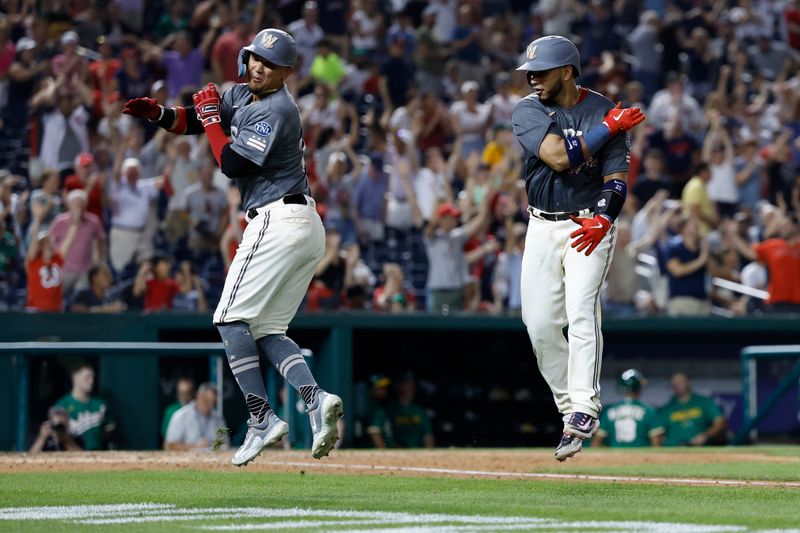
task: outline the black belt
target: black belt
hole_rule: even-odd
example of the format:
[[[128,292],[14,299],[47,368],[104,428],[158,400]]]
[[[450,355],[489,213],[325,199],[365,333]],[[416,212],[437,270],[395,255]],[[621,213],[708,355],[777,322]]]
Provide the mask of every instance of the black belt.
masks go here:
[[[282,198],[284,204],[289,204],[308,205],[304,194],[296,193],[298,194],[294,194],[288,195]],[[257,208],[250,208],[247,212],[247,217],[251,220],[257,216]]]
[[[545,220],[552,221],[562,221],[569,220],[571,216],[578,216],[578,212],[574,212],[572,213],[540,213],[537,215],[533,215]]]

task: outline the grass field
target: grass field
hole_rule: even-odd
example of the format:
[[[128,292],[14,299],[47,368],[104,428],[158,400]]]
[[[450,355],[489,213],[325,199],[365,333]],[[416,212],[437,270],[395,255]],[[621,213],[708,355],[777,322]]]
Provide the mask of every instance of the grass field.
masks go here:
[[[85,455],[0,455],[0,531],[240,531],[273,530],[302,531],[602,531],[606,532],[655,531],[659,532],[800,531],[800,448],[757,448],[612,452],[591,449],[562,465],[552,460],[551,450],[444,450],[433,452],[378,452],[338,451],[331,459],[316,463],[305,452],[268,452],[244,470],[227,466],[230,454],[172,454],[139,452]]]

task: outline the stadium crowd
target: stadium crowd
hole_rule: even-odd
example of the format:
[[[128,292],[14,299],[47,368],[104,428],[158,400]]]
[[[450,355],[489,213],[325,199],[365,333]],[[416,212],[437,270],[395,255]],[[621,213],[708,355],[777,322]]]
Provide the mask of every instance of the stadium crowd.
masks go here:
[[[283,27],[298,40],[299,59],[289,83],[302,114],[310,186],[327,229],[326,251],[302,308],[308,311],[344,309],[512,312],[520,309],[519,280],[528,214],[520,151],[509,126],[514,102],[529,93],[524,76],[514,71],[527,44],[540,35],[561,34],[579,43],[583,65],[580,83],[626,105],[645,108],[649,120],[631,134],[630,189],[602,302],[608,314],[624,316],[665,313],[679,315],[798,311],[800,304],[800,3],[796,0],[538,0],[373,0],[192,2],[188,1],[4,0],[0,34],[0,308],[36,311],[207,310],[215,305],[244,224],[237,191],[215,165],[204,138],[174,136],[120,113],[126,99],[148,95],[166,104],[190,105],[192,92],[211,80],[223,91],[237,81],[236,55],[261,27]]]

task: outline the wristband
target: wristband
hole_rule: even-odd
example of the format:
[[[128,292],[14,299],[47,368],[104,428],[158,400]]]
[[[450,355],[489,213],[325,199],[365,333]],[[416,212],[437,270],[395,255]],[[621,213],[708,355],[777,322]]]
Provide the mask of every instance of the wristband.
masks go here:
[[[584,141],[589,151],[593,155],[602,148],[604,144],[610,140],[612,136],[608,127],[601,123],[600,125],[594,128],[583,135]]]
[[[581,165],[585,160],[582,146],[579,137],[569,136],[564,138],[567,156],[570,163],[570,168],[575,168]]]
[[[617,179],[612,179],[604,184],[601,190],[600,195],[595,208],[595,214],[604,216],[612,222],[618,217],[621,212],[623,206],[627,195],[627,186],[624,181]]]

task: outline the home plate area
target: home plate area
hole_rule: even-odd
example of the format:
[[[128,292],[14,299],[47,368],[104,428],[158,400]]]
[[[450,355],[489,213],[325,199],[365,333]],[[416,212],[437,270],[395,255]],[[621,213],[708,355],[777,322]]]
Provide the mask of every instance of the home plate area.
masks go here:
[[[247,507],[241,508],[184,508],[168,504],[143,503],[135,504],[0,508],[0,530],[4,521],[58,521],[77,525],[100,526],[105,530],[116,525],[149,524],[170,524],[174,527],[196,530],[219,531],[302,530],[326,531],[449,532],[529,530],[545,532],[580,531],[605,532],[705,533],[759,531],[740,526],[710,525],[639,521],[577,521],[542,518],[439,514],[418,514],[402,512],[328,510],[293,508],[276,509]],[[769,531],[786,533],[800,530],[774,529]]]

